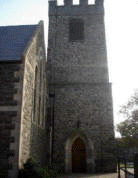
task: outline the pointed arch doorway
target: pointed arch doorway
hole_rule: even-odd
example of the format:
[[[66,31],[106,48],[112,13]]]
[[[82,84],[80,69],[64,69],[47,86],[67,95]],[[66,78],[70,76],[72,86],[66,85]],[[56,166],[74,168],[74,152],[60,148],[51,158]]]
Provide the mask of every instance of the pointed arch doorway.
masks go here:
[[[88,137],[87,136],[81,129],[76,129],[78,130],[74,130],[66,140],[65,145],[65,172],[69,174],[69,173],[76,172],[85,172],[85,171],[90,173],[94,173],[95,169],[94,151],[94,147],[92,142],[90,138]],[[76,166],[77,165],[79,166]]]
[[[83,141],[79,136],[74,142],[72,145],[72,172],[78,173],[81,172],[86,172],[86,149],[85,145]]]

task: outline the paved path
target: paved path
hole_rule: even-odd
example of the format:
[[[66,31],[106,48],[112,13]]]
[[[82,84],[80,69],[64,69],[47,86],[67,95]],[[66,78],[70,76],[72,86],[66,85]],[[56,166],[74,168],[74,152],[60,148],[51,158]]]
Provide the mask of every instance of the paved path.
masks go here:
[[[127,168],[127,171],[134,174],[134,168]]]
[[[110,173],[106,174],[73,174],[69,175],[65,174],[58,177],[59,178],[118,178],[118,173]],[[125,178],[125,175],[123,171],[121,171],[121,178]],[[126,178],[134,178],[134,176],[129,176]]]
[[[96,174],[98,175],[94,174],[96,175],[90,174],[77,174],[65,175],[67,174],[57,177],[60,178],[117,178],[117,175],[119,174],[115,173],[109,174],[111,173],[107,174]],[[122,176],[121,178],[123,178]]]
[[[127,168],[127,172],[128,170],[129,172],[134,174],[134,169],[132,168]],[[124,171],[121,170],[121,178],[125,178],[125,174]],[[134,175],[127,174],[127,178],[134,178]]]

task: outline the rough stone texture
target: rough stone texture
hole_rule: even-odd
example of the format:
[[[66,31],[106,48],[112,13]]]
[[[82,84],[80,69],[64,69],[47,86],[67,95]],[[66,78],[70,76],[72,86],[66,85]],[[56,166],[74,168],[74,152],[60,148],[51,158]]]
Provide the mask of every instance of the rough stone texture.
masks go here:
[[[14,94],[18,93],[17,92],[16,87],[15,89],[14,83],[19,81],[19,77],[15,77],[15,72],[18,72],[20,68],[20,65],[18,64],[8,64],[0,63],[0,84],[1,82],[0,89],[0,106],[16,106],[17,104],[17,102],[14,98]]]
[[[13,161],[13,164],[9,161],[13,159],[17,161],[17,155],[18,149],[15,145],[17,144],[18,140],[19,131],[15,133],[17,134],[15,136],[12,131],[16,130],[16,125],[19,121],[19,115],[20,111],[18,109],[20,106],[21,92],[18,98],[14,97],[20,92],[15,86],[20,85],[21,80],[20,80],[22,75],[17,75],[18,73],[22,74],[21,73],[22,68],[20,63],[0,63],[0,84],[1,82],[0,89],[0,168],[2,169],[2,173],[3,177],[7,177],[8,175],[8,171],[10,170],[14,170],[16,166],[16,173],[15,173],[17,176],[17,168],[18,162]],[[13,147],[10,146],[13,145]]]
[[[46,158],[45,154],[47,153],[46,148],[46,129],[45,125],[46,121],[46,103],[48,95],[47,92],[46,69],[45,48],[44,43],[43,22],[40,22],[26,47],[23,52],[21,58],[20,62],[1,62],[0,65],[0,168],[2,171],[2,175],[0,171],[0,176],[3,176],[3,178],[15,178],[18,176],[18,172],[19,168],[21,168],[28,158],[33,157],[34,159],[42,164],[46,163]],[[37,94],[35,99],[34,96],[35,86],[36,86]],[[35,76],[36,65],[38,69],[38,71],[36,78]],[[34,102],[36,102],[36,107],[34,109]],[[34,113],[36,113],[36,117],[34,119]],[[37,79],[35,85],[35,78]]]
[[[69,42],[69,24],[68,22],[71,17],[69,16],[57,16],[57,18],[54,16],[50,16],[50,22],[49,29],[51,29],[49,35],[49,48],[48,59],[51,63],[51,66],[49,63],[49,70],[51,70],[49,77],[49,82],[55,82],[53,83],[60,82],[68,82],[91,83],[95,82],[96,83],[108,82],[108,74],[105,44],[105,35],[103,30],[104,26],[103,15],[96,15],[94,16],[86,16],[78,17],[83,19],[85,26],[84,32],[85,40],[76,42]],[[55,31],[56,28],[56,33]],[[54,61],[53,59],[54,56]]]
[[[103,7],[101,5],[103,2],[103,0],[96,0],[95,2],[95,6],[91,5],[90,4],[88,8],[88,1],[84,0],[80,0],[80,6],[74,5],[72,5],[72,0],[64,0],[64,2],[65,6],[58,6],[57,8],[56,4],[57,5],[56,1],[52,1],[48,3],[50,3],[49,10],[50,10],[49,13],[51,15],[55,15],[55,14],[59,16],[64,15],[68,16],[72,15],[76,16],[80,15],[84,15],[88,14],[86,15],[92,14],[90,15],[101,13],[105,12],[104,11]]]
[[[37,30],[29,47],[29,48],[26,53],[25,58],[25,67],[24,72],[23,91],[22,106],[21,125],[20,145],[20,149],[19,162],[21,168],[26,161],[26,160],[31,157],[42,164],[46,163],[46,155],[45,157],[46,149],[46,137],[45,132],[46,134],[45,124],[46,114],[45,109],[46,111],[46,105],[45,101],[47,97],[46,84],[46,65],[44,41],[43,27],[42,23]],[[38,68],[37,77],[35,71],[37,66],[37,70]],[[37,92],[35,96],[34,95],[34,91],[36,91]],[[35,105],[36,106],[34,109],[34,102],[36,102]],[[35,86],[35,82],[37,82],[36,84]],[[34,79],[36,78],[37,80]],[[35,88],[36,85],[36,90]]]
[[[111,143],[110,139],[114,139],[113,122],[112,93],[108,75],[108,68],[106,52],[103,5],[103,0],[97,0],[95,6],[88,6],[85,0],[83,0],[82,6],[76,6],[66,5],[61,7],[57,7],[54,1],[50,2],[49,21],[48,62],[48,71],[49,93],[55,96],[54,115],[54,127],[53,150],[53,162],[57,164],[62,171],[69,170],[66,172],[72,172],[67,168],[73,163],[67,163],[69,159],[66,159],[66,152],[69,148],[65,149],[68,138],[71,138],[72,133],[76,130],[76,133],[85,140],[85,136],[93,143],[86,159],[87,163],[87,172],[102,171],[115,171],[116,165],[112,154],[108,153],[110,149]],[[73,42],[69,41],[69,20],[73,18],[78,18],[83,20],[84,24],[84,40]],[[81,131],[78,130],[77,121],[79,120],[80,124],[79,128]]]

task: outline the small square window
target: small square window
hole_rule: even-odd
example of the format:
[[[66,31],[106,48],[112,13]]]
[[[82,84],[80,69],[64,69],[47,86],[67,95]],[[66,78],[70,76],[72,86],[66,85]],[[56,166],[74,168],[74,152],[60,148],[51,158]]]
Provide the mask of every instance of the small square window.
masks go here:
[[[84,24],[82,20],[80,19],[71,19],[69,22],[69,40],[72,41],[84,40]]]

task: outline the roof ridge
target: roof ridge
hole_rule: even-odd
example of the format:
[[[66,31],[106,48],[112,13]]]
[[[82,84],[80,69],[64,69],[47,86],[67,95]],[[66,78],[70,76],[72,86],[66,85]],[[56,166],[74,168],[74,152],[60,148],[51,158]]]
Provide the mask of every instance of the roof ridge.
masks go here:
[[[16,27],[29,26],[37,26],[39,24],[27,24],[25,25],[12,25],[0,26],[0,28],[9,27],[7,28],[12,27]]]

